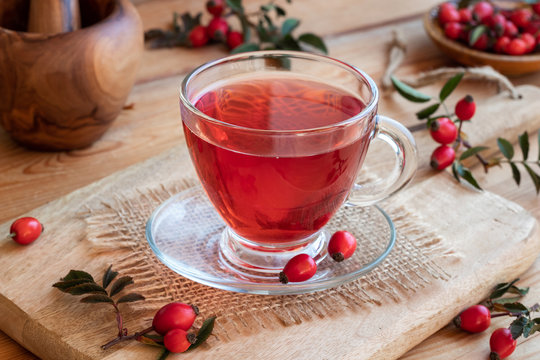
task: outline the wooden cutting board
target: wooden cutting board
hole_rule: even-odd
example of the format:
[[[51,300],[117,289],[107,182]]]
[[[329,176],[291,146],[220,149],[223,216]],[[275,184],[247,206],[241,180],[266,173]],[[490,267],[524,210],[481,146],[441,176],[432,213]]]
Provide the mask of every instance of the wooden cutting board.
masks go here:
[[[430,281],[422,288],[404,294],[399,301],[384,298],[380,305],[353,312],[343,312],[340,316],[318,318],[295,325],[243,335],[181,356],[187,359],[270,359],[303,358],[334,359],[339,358],[362,359],[389,359],[396,358],[448,323],[461,309],[484,298],[495,283],[514,279],[532,264],[540,250],[540,236],[536,220],[519,206],[488,192],[479,193],[456,184],[447,174],[441,174],[415,184],[392,201],[409,207],[429,222],[437,234],[448,242],[459,256],[444,265],[449,278]],[[89,319],[88,308],[50,286],[74,267],[100,276],[107,264],[114,263],[114,257],[90,257],[91,244],[86,238],[85,223],[80,216],[80,212],[129,189],[139,188],[194,175],[184,146],[178,146],[164,154],[111,176],[35,210],[31,215],[38,217],[46,226],[46,233],[31,246],[23,247],[5,239],[0,245],[0,261],[2,268],[0,279],[0,328],[25,347],[44,359],[151,359],[157,356],[157,349],[135,343],[110,349],[104,354],[98,346],[114,336],[114,316],[110,310],[90,308],[95,311]],[[7,233],[10,227],[7,222],[0,227],[0,233]]]

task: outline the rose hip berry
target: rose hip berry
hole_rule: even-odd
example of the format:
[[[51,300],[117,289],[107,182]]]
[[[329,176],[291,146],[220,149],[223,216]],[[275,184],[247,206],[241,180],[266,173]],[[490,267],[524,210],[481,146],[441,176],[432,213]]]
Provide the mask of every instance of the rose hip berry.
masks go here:
[[[232,50],[237,47],[243,43],[243,34],[237,31],[230,31],[227,36],[227,46],[228,46],[230,50]]]
[[[197,315],[200,313],[196,306],[177,302],[173,302],[164,306],[156,312],[153,319],[152,326],[157,333],[164,335],[172,329],[180,329],[187,331],[193,324]]]
[[[484,331],[490,326],[491,322],[491,316],[490,312],[488,308],[482,305],[475,305],[466,309],[453,320],[455,325],[460,328],[466,331],[473,333],[479,333]]]
[[[220,17],[223,12],[224,8],[224,0],[208,0],[206,4],[206,8],[209,13],[216,17]]]
[[[527,49],[527,45],[525,41],[519,38],[515,38],[510,41],[510,43],[506,46],[506,50],[507,54],[512,55],[521,55],[525,54]]]
[[[486,1],[480,1],[474,5],[472,13],[473,13],[473,18],[474,18],[480,21],[484,20],[484,18],[491,16],[494,12],[493,6],[488,2]]]
[[[538,15],[540,15],[540,2],[536,2],[536,3],[532,5],[532,8],[534,12]]]
[[[43,226],[36,218],[30,217],[23,217],[16,220],[11,224],[9,237],[10,237],[16,242],[22,245],[27,245],[35,241],[40,235],[44,230]]]
[[[506,53],[506,48],[510,42],[511,41],[509,37],[507,36],[503,36],[499,38],[498,38],[494,46],[494,48],[495,52],[500,53]]]
[[[194,47],[194,48],[203,46],[207,44],[209,40],[205,26],[199,25],[193,28],[190,32],[188,36],[189,41],[192,47]]]
[[[350,232],[342,230],[334,233],[330,239],[328,246],[328,253],[335,261],[340,262],[351,257],[356,249],[357,243],[356,239]]]
[[[444,3],[439,7],[438,19],[441,25],[443,25],[450,22],[458,22],[460,21],[460,17],[459,13],[454,4],[450,3]]]
[[[518,27],[523,28],[527,26],[530,22],[533,15],[531,10],[527,8],[522,8],[524,9],[518,9],[513,12],[510,17],[510,20]]]
[[[455,159],[455,150],[451,147],[446,145],[442,145],[437,147],[432,154],[430,164],[431,167],[436,170],[442,170],[452,164]]]
[[[511,38],[515,37],[518,33],[518,30],[516,26],[513,22],[508,20],[505,25],[504,32],[503,34]]]
[[[188,333],[184,330],[180,329],[172,329],[165,334],[163,339],[164,345],[166,349],[173,353],[181,353],[186,351],[190,346],[196,342],[196,336],[192,333]]]
[[[491,351],[490,358],[493,359],[504,359],[513,353],[516,347],[517,342],[513,338],[511,333],[508,328],[497,328],[492,334],[490,338],[490,347]]]
[[[458,134],[458,130],[454,122],[447,117],[441,117],[432,122],[430,128],[430,134],[433,139],[440,144],[448,144],[453,143],[456,139]]]
[[[219,17],[214,17],[210,22],[207,27],[207,33],[210,38],[217,41],[225,41],[229,30],[229,26],[227,22],[223,18]]]
[[[300,282],[305,281],[309,279],[316,273],[317,267],[316,263],[312,257],[306,254],[299,254],[290,259],[285,266],[283,270],[279,275],[280,282],[286,284],[290,281],[291,282]]]
[[[465,24],[471,22],[472,20],[472,11],[468,8],[461,8],[463,9],[459,9],[458,11],[460,18],[460,22]]]
[[[461,24],[457,22],[449,22],[451,23],[446,23],[444,27],[445,35],[449,38],[455,40],[459,39],[464,28],[463,24]]]
[[[536,45],[536,40],[534,36],[528,33],[525,33],[521,35],[521,39],[525,42],[526,47],[525,52],[528,53],[533,51]]]
[[[489,39],[487,34],[485,33],[481,35],[480,36],[472,45],[472,47],[478,50],[483,50],[481,51],[488,49],[489,43]]]
[[[472,96],[467,95],[457,102],[455,106],[455,114],[460,120],[465,121],[469,120],[475,115],[476,105]]]

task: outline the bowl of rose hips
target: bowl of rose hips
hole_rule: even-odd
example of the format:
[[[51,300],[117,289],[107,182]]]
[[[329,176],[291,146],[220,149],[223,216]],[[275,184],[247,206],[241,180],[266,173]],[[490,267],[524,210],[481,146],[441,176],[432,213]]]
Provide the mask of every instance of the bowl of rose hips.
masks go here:
[[[535,3],[528,1],[478,1],[462,0],[444,2],[431,9],[424,17],[424,26],[428,35],[439,48],[452,59],[464,65],[471,66],[479,66],[488,65],[500,72],[507,75],[518,75],[540,71],[540,0]]]

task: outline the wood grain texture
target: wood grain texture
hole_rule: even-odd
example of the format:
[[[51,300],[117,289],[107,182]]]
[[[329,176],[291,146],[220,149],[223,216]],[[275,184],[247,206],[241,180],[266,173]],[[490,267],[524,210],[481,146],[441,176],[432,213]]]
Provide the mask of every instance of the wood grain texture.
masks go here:
[[[79,6],[78,0],[32,0],[30,4],[28,32],[32,32],[44,34],[53,34],[78,30],[81,24]]]
[[[14,140],[31,148],[50,150],[61,150],[87,147],[103,135],[122,109],[133,85],[143,45],[141,22],[135,8],[126,0],[100,0],[103,11],[99,16],[100,21],[81,30],[52,35],[18,32],[0,27],[0,50],[3,55],[0,62],[0,91],[3,95],[0,99],[0,124]]]

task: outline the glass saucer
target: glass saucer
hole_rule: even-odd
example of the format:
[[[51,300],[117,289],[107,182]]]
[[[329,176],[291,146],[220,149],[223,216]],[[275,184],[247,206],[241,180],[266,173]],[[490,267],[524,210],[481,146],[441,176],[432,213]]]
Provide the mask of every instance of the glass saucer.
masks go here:
[[[363,207],[342,206],[323,230],[328,234],[323,238],[328,239],[328,235],[338,230],[347,230],[354,234],[358,242],[357,249],[352,257],[340,263],[336,262],[323,251],[315,276],[305,282],[284,284],[280,283],[277,274],[251,273],[245,270],[239,271],[226,259],[220,249],[220,242],[226,225],[210,203],[202,187],[196,186],[175,195],[163,203],[153,213],[146,224],[146,237],[156,256],[168,267],[179,274],[194,281],[220,289],[244,293],[274,295],[299,294],[317,291],[337,286],[357,278],[373,269],[388,255],[395,243],[395,228],[389,216],[379,206]]]

